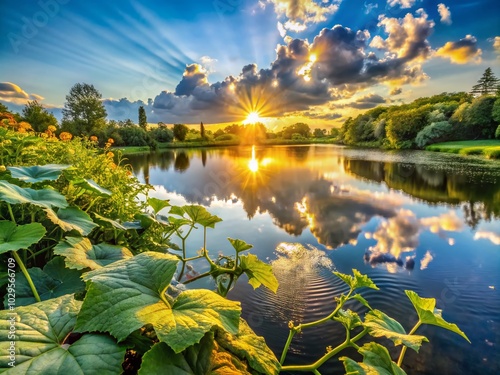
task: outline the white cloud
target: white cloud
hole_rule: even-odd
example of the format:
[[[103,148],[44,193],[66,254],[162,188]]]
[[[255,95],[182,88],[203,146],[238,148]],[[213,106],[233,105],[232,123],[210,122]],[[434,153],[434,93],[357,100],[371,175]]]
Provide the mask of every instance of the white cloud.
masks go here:
[[[19,86],[13,83],[9,82],[0,82],[0,101],[10,102],[19,105],[26,104],[30,100],[35,100],[40,101],[44,99],[43,97],[37,94],[29,94]]]
[[[477,231],[474,236],[474,240],[485,239],[489,240],[490,241],[494,244],[496,245],[500,245],[500,234],[488,231]]]
[[[400,6],[400,8],[405,9],[410,8],[415,4],[416,0],[388,0],[387,4],[391,7]]]
[[[430,251],[427,251],[424,256],[421,260],[420,262],[421,266],[420,265],[420,270],[423,270],[427,268],[429,264],[433,259],[433,257]]]
[[[497,36],[492,39],[493,43],[493,47],[498,56],[499,59],[500,57],[500,36]]]
[[[451,15],[450,9],[445,4],[441,3],[439,4],[438,5],[438,11],[441,17],[440,21],[445,24],[450,25],[452,24]]]

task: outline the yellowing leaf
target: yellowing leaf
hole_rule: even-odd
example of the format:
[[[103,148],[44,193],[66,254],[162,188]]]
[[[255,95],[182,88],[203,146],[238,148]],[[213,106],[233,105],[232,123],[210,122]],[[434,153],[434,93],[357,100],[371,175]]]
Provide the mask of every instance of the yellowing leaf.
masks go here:
[[[254,289],[258,288],[261,285],[263,285],[275,293],[277,291],[279,284],[272,270],[272,266],[263,262],[259,260],[257,256],[253,254],[249,254],[247,255],[239,256],[240,262],[240,266],[247,275],[248,276],[250,285],[252,285]]]

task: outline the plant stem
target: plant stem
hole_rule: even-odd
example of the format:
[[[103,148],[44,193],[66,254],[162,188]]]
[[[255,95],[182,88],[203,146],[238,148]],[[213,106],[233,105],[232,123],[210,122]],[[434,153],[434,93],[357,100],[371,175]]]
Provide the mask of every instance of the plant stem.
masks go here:
[[[24,264],[18,254],[14,251],[12,251],[13,256],[20,267],[24,275],[27,280],[30,287],[37,302],[41,302],[41,301],[40,297],[32,280]]]
[[[397,363],[398,366],[401,367],[403,361],[407,348],[407,346],[403,346]],[[419,318],[419,320],[412,329],[409,333],[409,335],[411,335],[415,333],[416,331],[422,324],[421,320]]]
[[[198,280],[205,277],[210,276],[211,273],[208,271],[193,278],[185,281],[185,282],[182,283],[185,284],[185,285]]]
[[[280,359],[280,363],[281,365],[283,364],[290,345],[293,338],[293,337],[297,331],[293,328],[289,330],[289,335],[286,342]]]
[[[13,213],[12,208],[10,204],[11,203],[7,203],[8,210],[12,221],[16,224],[17,224]]]

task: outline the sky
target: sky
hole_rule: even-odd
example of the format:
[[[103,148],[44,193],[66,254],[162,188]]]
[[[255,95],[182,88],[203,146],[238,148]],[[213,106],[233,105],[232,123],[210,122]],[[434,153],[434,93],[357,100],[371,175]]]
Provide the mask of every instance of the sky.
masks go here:
[[[92,83],[102,95],[109,119],[137,121],[138,107],[144,105],[149,123],[219,124],[245,121],[251,112],[272,129],[300,121],[308,123],[312,128],[338,126],[348,117],[379,105],[399,104],[420,97],[444,92],[469,91],[488,66],[500,77],[500,2],[493,0],[472,1],[466,0],[205,0],[123,0],[119,1],[35,0],[0,0],[0,102],[19,112],[28,100],[37,100],[59,118],[67,95],[75,83]]]

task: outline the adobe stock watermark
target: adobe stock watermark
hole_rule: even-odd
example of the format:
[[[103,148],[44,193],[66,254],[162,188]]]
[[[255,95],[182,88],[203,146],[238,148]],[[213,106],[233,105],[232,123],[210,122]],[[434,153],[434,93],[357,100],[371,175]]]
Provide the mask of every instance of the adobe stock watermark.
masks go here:
[[[28,43],[33,38],[39,34],[40,30],[47,26],[50,20],[58,15],[61,9],[61,5],[66,5],[71,0],[41,0],[37,2],[39,9],[33,13],[30,17],[22,16],[19,23],[20,27],[19,33],[9,32],[7,36],[12,48],[16,54],[20,52],[20,47]]]
[[[17,314],[18,313],[14,312],[16,305],[16,271],[15,273],[16,264],[15,259],[9,258],[7,262],[7,267],[8,285],[7,283],[6,307],[8,318],[8,329],[7,338],[9,341],[8,354],[7,352],[8,361],[7,363],[9,367],[15,367],[16,363],[16,328]]]

